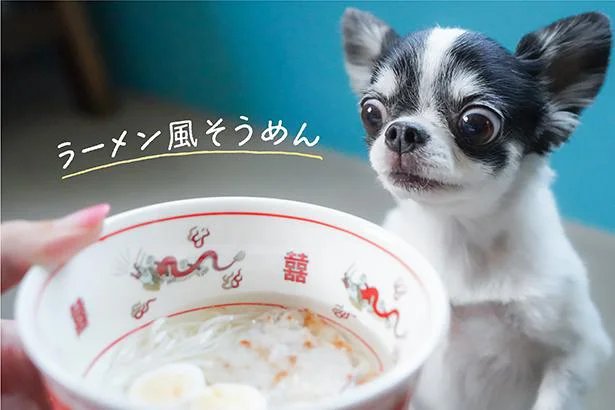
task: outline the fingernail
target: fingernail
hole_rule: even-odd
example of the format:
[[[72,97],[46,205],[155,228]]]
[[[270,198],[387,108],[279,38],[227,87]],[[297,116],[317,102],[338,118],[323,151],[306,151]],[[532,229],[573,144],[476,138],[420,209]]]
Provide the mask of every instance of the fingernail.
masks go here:
[[[102,222],[109,212],[110,208],[109,204],[100,204],[80,210],[61,219],[59,223],[66,226],[86,228],[91,228],[97,226]]]

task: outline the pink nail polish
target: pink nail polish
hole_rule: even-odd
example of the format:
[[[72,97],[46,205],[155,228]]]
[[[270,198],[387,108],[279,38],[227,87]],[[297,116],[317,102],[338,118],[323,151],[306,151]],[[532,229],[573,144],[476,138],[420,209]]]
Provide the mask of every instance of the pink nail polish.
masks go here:
[[[86,228],[97,226],[102,222],[109,212],[110,208],[109,204],[100,204],[80,210],[63,218],[61,222],[72,226]]]

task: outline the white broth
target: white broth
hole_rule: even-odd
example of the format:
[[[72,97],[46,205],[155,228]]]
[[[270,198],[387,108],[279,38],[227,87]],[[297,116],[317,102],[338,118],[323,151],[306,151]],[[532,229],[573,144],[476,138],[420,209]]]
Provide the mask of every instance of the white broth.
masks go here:
[[[126,338],[113,349],[103,369],[97,368],[96,380],[114,393],[125,396],[135,403],[151,405],[163,405],[196,410],[195,402],[202,399],[204,389],[210,389],[209,394],[212,398],[211,387],[223,386],[220,391],[238,391],[228,395],[230,400],[245,394],[252,397],[258,392],[266,403],[273,406],[288,405],[336,395],[378,377],[383,370],[375,352],[351,332],[306,309],[259,306],[231,306],[196,311],[178,316],[158,319],[146,328]]]

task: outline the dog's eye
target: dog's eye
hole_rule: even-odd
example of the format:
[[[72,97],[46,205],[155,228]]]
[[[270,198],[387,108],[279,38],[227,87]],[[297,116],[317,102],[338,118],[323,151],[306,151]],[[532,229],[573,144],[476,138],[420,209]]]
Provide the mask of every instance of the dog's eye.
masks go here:
[[[361,118],[366,132],[370,135],[374,134],[382,127],[386,113],[386,110],[383,104],[379,101],[375,99],[369,99],[364,102],[361,107]]]
[[[499,134],[501,127],[501,120],[498,114],[489,109],[482,107],[472,107],[464,112],[459,119],[458,126],[460,136],[468,139],[471,141],[479,143],[488,143]]]

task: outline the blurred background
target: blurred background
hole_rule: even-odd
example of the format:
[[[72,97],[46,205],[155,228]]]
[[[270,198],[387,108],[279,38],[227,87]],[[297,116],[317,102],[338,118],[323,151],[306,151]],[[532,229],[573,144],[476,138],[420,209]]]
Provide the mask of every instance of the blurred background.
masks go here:
[[[290,129],[298,129],[302,122],[308,122],[308,131],[321,136],[320,145],[362,160],[367,158],[355,106],[356,102],[348,87],[341,54],[339,20],[345,7],[354,6],[372,11],[402,33],[429,27],[435,24],[462,26],[485,32],[512,50],[521,35],[567,15],[595,9],[615,16],[615,4],[611,2],[362,2],[132,2],[53,2],[35,3],[2,1],[2,80],[2,118],[4,126],[16,116],[22,118],[17,102],[32,116],[32,104],[41,105],[67,97],[67,103],[87,114],[112,115],[115,109],[124,110],[132,101],[126,93],[134,93],[236,121],[240,115],[248,115],[251,123],[265,125],[267,120],[281,118]],[[586,112],[583,123],[569,143],[553,157],[553,165],[558,173],[555,190],[564,215],[571,219],[615,233],[615,191],[607,176],[614,174],[610,154],[615,151],[615,117],[611,108],[615,105],[615,83],[612,72],[594,106]],[[67,135],[40,137],[40,147],[52,156],[57,144],[74,131],[66,128]],[[17,138],[8,134],[6,140]]]
[[[436,25],[459,26],[487,33],[511,50],[522,35],[569,15],[594,10],[615,18],[615,3],[606,1],[526,2],[181,2],[55,2],[2,2],[2,170],[2,219],[54,217],[96,202],[110,202],[114,212],[163,201],[201,196],[230,195],[272,196],[307,201],[341,209],[379,223],[394,201],[380,188],[368,163],[355,101],[343,68],[339,21],[345,8],[351,6],[371,11],[402,34]],[[590,267],[594,293],[612,335],[615,336],[615,309],[610,292],[615,286],[615,166],[611,158],[615,148],[615,74],[612,66],[604,87],[570,142],[551,158],[556,172],[555,192],[573,241]],[[206,122],[222,118],[230,131],[246,115],[256,132],[249,146],[259,146],[258,136],[269,120],[282,120],[292,136],[305,121],[308,137],[320,136],[319,145],[306,151],[324,155],[323,161],[304,158],[236,156],[201,156],[161,159],[111,168],[63,180],[61,175],[112,161],[113,142],[126,130],[125,145],[118,149],[114,161],[167,151],[170,122],[191,118],[200,149],[213,149]],[[615,393],[603,387],[590,396],[590,409],[604,409],[615,400]],[[62,168],[68,157],[59,158],[59,145],[68,141],[76,156],[66,170]],[[237,148],[237,137],[232,133],[221,137],[223,148]],[[12,316],[12,296],[2,298],[3,318]],[[602,386],[615,385],[615,366],[610,366]],[[161,135],[142,151],[142,143],[160,129]],[[83,155],[80,150],[104,142],[103,148]]]

